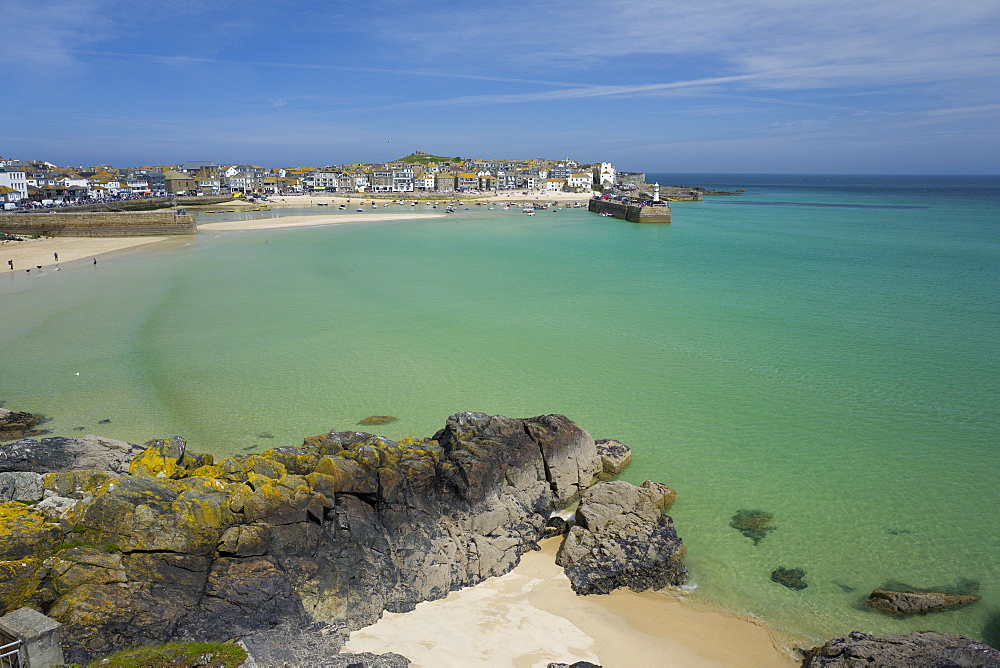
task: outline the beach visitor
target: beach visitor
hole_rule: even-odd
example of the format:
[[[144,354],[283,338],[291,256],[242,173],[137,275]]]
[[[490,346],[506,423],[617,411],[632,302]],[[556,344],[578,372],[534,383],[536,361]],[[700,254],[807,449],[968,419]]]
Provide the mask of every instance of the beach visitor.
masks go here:
[[[11,272],[12,271],[14,270],[13,261],[9,259],[8,262]]]
[[[97,264],[97,260],[95,257],[93,260],[93,265],[96,266]]]
[[[58,253],[56,252],[53,253],[54,257],[54,261],[58,262]]]

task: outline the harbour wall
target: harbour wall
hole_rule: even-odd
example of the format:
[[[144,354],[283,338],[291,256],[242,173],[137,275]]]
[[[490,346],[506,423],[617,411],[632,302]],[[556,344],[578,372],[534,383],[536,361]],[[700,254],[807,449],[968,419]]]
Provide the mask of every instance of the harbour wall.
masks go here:
[[[671,210],[669,205],[659,206],[646,206],[630,205],[608,200],[594,198],[589,200],[588,211],[603,214],[607,213],[616,218],[638,223],[671,223]]]
[[[0,232],[19,235],[40,236],[94,237],[110,237],[188,235],[197,233],[193,215],[177,215],[172,211],[128,212],[39,213],[29,214],[22,213],[0,214]]]

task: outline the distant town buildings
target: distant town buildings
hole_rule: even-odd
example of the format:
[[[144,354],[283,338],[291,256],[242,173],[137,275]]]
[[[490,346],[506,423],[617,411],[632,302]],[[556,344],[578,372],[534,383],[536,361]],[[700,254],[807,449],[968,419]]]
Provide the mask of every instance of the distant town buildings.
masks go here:
[[[467,193],[493,191],[564,191],[586,193],[616,185],[619,174],[611,163],[580,164],[570,159],[558,160],[535,159],[497,160],[432,157],[422,150],[392,162],[317,167],[265,168],[257,165],[219,164],[209,161],[192,161],[177,165],[163,165],[117,168],[107,165],[84,167],[60,167],[45,161],[5,159],[0,156],[0,203],[7,207],[184,195],[261,195],[287,193]]]

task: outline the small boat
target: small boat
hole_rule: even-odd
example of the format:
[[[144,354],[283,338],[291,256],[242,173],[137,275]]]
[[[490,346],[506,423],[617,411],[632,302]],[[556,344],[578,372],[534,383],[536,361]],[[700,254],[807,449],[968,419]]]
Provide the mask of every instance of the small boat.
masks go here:
[[[207,214],[213,214],[217,213],[213,210],[208,210],[204,212]]]
[[[317,202],[317,206],[327,206],[330,204],[327,202]]]
[[[355,210],[358,212],[363,212],[363,209],[359,208]]]
[[[529,211],[527,215],[530,216],[534,216],[535,214],[535,212],[533,211]]]

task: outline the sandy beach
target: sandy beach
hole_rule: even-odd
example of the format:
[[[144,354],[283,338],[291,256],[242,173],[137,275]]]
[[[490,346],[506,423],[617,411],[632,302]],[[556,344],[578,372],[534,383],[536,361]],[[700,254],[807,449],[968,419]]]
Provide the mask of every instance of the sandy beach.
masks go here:
[[[782,641],[766,625],[741,616],[704,610],[667,595],[620,590],[606,596],[577,596],[554,559],[560,539],[543,540],[541,552],[528,553],[511,573],[448,595],[444,600],[420,603],[412,613],[387,613],[374,625],[353,633],[344,651],[398,652],[412,660],[414,668],[443,668],[477,666],[530,668],[556,661],[567,663],[585,660],[610,668],[681,667],[774,667],[799,665],[784,649]]]
[[[83,237],[48,237],[18,241],[10,241],[0,242],[0,271],[10,272],[8,261],[13,261],[15,272],[24,272],[29,269],[35,270],[39,266],[45,269],[77,260],[90,259],[105,254],[164,241],[171,237],[127,237],[105,238]]]
[[[314,216],[283,216],[262,219],[208,223],[200,224],[197,229],[207,231],[240,231],[274,229],[357,223],[424,219],[444,216],[446,214],[426,213],[350,213],[327,215],[319,213]]]

